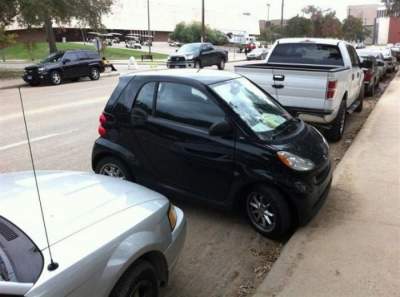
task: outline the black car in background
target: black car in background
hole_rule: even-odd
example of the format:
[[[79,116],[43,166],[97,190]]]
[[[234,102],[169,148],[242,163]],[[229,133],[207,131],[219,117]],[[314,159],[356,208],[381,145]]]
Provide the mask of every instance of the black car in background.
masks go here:
[[[325,200],[331,185],[332,170],[328,145],[323,137],[316,129],[293,117],[287,112],[271,97],[257,86],[242,76],[233,73],[193,69],[189,70],[169,70],[143,73],[122,77],[100,117],[99,137],[95,142],[92,154],[92,168],[97,173],[134,181],[172,197],[204,201],[223,208],[238,208],[243,210],[256,230],[268,237],[279,238],[288,234],[294,225],[306,223],[318,210]]]
[[[62,83],[63,80],[71,80],[76,81],[83,77],[88,77],[92,80],[99,80],[101,72],[104,72],[104,66],[102,60],[97,52],[86,50],[70,50],[66,51],[60,51],[52,54],[38,64],[26,67],[23,77],[24,81],[33,86],[44,82],[48,82],[54,85],[58,85]]]
[[[210,43],[188,43],[190,44],[185,44],[179,48],[175,54],[170,55],[167,61],[167,68],[201,68],[215,65],[221,70],[225,69],[225,64],[228,60],[228,51],[216,48]]]

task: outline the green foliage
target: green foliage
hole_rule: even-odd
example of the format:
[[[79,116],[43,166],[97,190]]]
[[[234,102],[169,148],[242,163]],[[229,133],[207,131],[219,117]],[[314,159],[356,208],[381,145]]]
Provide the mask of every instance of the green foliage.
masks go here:
[[[184,43],[200,42],[201,38],[202,28],[201,23],[197,22],[193,22],[189,24],[184,23],[186,22],[182,22],[177,24],[174,30],[170,35],[170,39]],[[224,33],[215,29],[211,29],[210,27],[206,26],[206,41],[210,42],[217,45],[221,45],[227,43],[227,39]]]
[[[15,43],[15,41],[16,35],[14,34],[6,33],[5,28],[2,26],[0,26],[0,49],[3,62],[4,61],[6,60],[5,56],[4,49],[10,46]]]
[[[301,37],[312,36],[313,24],[311,20],[304,17],[297,16],[289,19],[285,28],[285,35],[289,37]]]
[[[364,28],[362,19],[354,17],[355,16],[349,16],[348,18],[343,21],[343,36],[346,40],[351,41],[364,41],[366,37],[368,37],[369,36],[371,32]]]
[[[0,26],[5,26],[10,24],[17,13],[17,8],[15,4],[16,1],[14,0],[1,0],[0,3]]]
[[[105,49],[105,57],[111,60],[113,59],[118,60],[126,60],[133,55],[136,59],[140,59],[141,55],[148,52],[129,49],[121,48],[109,48],[111,47]],[[5,49],[4,50],[5,57],[9,59],[28,60],[32,58],[28,50],[29,44],[28,46],[23,43],[15,43],[15,44]],[[35,60],[40,60],[48,56],[48,48],[46,42],[38,42],[32,49],[32,55]],[[79,49],[96,50],[94,45],[91,45],[79,43],[68,42],[66,43],[57,43],[57,48],[60,50],[70,50]],[[168,55],[157,53],[152,53],[155,59],[166,59]]]
[[[281,26],[275,25],[271,23],[272,24],[267,25],[267,27],[266,28],[261,30],[260,39],[262,41],[264,41],[268,43],[272,43],[276,41],[278,39],[287,35],[283,34],[288,32],[282,32]]]
[[[386,6],[390,15],[395,16],[400,16],[400,0],[382,0],[382,1]]]
[[[318,7],[311,5],[303,8],[303,14],[310,15],[310,19],[312,23],[312,37],[320,37],[324,38],[328,37],[335,38],[340,38],[342,35],[342,25],[340,21],[336,16],[336,12],[328,9],[323,11]]]

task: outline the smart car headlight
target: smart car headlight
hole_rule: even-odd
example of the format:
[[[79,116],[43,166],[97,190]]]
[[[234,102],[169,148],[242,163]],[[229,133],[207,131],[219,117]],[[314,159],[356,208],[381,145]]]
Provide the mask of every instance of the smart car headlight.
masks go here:
[[[277,155],[279,159],[283,164],[292,169],[298,171],[308,171],[312,170],[315,166],[315,165],[311,160],[300,157],[292,153],[290,153],[285,151],[281,151],[277,153]]]

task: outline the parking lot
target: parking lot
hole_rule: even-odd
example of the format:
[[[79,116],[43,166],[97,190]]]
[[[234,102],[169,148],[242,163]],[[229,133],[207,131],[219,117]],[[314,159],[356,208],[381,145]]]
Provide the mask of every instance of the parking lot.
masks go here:
[[[183,297],[198,296],[246,296],[253,292],[262,279],[269,270],[279,254],[283,245],[265,238],[254,231],[241,215],[214,209],[187,201],[174,201],[177,205],[185,211],[188,219],[188,238],[178,266],[171,278],[170,284],[164,291],[165,296]],[[67,170],[90,171],[91,150],[93,143],[97,136],[98,117],[117,82],[118,77],[106,77],[94,82],[85,79],[77,83],[67,83],[60,86],[42,86],[33,88],[25,86],[21,88],[26,110],[27,120],[31,135],[33,153],[37,169],[44,170]],[[21,81],[7,81],[1,83],[0,110],[2,116],[0,120],[1,127],[0,152],[0,172],[31,170],[31,166],[17,89],[15,87]],[[387,79],[381,83],[376,96],[365,100],[364,110],[349,117],[343,141],[331,145],[331,157],[336,165],[339,162],[391,79]]]

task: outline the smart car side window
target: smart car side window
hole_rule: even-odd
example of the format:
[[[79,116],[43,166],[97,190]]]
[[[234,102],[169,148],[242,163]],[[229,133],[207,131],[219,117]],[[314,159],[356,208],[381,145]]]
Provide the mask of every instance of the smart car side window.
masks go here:
[[[156,105],[156,117],[157,117],[192,126],[197,128],[208,129],[212,124],[224,120],[225,114],[223,110],[216,104],[203,92],[191,86],[177,83],[166,83],[163,82],[159,84]]]
[[[152,82],[145,84],[140,90],[135,100],[133,109],[136,110],[140,110],[144,112],[149,115],[152,114],[153,106],[153,101],[156,83],[155,82]]]

